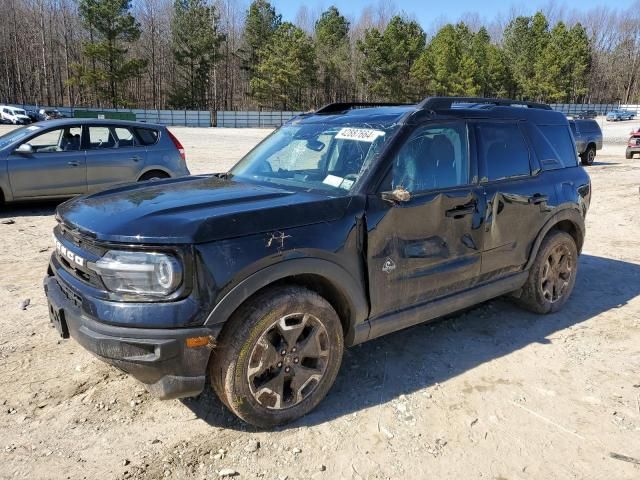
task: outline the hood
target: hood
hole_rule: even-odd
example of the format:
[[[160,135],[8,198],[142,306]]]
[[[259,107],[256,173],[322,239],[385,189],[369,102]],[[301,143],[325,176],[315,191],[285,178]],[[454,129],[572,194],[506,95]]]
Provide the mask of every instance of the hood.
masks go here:
[[[71,229],[77,230],[98,240],[116,242],[160,244],[202,243],[237,236],[274,231],[338,219],[343,215],[349,202],[349,197],[331,197],[314,193],[293,191],[285,188],[258,185],[223,179],[213,176],[195,176],[161,181],[130,184],[69,200],[58,207],[57,213],[59,220]]]

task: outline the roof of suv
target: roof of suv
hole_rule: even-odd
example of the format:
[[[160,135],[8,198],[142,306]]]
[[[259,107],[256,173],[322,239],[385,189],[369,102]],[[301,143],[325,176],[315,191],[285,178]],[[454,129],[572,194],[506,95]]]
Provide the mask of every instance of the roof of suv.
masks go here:
[[[567,120],[564,114],[551,109],[548,105],[504,99],[482,99],[466,97],[431,97],[418,104],[396,104],[336,103],[325,106],[317,111],[301,115],[297,120],[306,123],[321,123],[328,122],[338,124],[344,123],[361,122],[381,123],[406,121],[414,114],[423,111],[432,118],[488,118],[518,120],[528,120],[536,124],[553,125],[567,125]]]

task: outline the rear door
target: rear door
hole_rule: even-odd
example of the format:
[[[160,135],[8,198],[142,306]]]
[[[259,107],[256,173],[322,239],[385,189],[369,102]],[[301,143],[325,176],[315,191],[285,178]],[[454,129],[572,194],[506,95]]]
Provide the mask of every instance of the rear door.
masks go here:
[[[476,282],[479,275],[482,245],[482,233],[481,226],[484,198],[475,173],[469,147],[470,143],[466,123],[461,121],[424,124],[415,129],[401,148],[393,162],[393,170],[381,190],[390,190],[402,187],[410,192],[410,201],[393,203],[381,200],[379,193],[370,197],[367,212],[368,235],[367,248],[371,304],[371,316],[375,317],[427,302],[465,289]]]
[[[43,196],[71,196],[87,192],[86,177],[85,152],[81,148],[81,126],[66,126],[60,128],[50,129],[38,134],[24,142],[32,146],[33,153],[29,154],[18,153],[14,150],[7,158],[9,178],[14,198],[20,199]]]
[[[139,143],[131,129],[118,125],[90,125],[86,130],[85,140],[87,147],[87,182],[89,191],[95,191],[119,183],[137,181],[146,160],[146,148]]]
[[[480,175],[480,184],[484,187],[486,198],[486,208],[483,229],[482,275],[484,280],[503,276],[512,272],[521,270],[527,261],[529,253],[538,233],[551,214],[551,208],[556,202],[555,185],[539,167],[535,161],[526,136],[524,123],[482,121],[475,124]]]

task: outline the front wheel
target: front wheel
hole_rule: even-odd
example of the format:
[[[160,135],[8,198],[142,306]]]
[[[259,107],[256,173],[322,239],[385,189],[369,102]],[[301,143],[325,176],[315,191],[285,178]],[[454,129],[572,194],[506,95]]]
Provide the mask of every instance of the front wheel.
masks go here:
[[[521,306],[535,313],[544,314],[555,312],[560,310],[566,302],[571,294],[575,284],[578,264],[578,256],[576,243],[571,235],[563,231],[556,230],[548,233],[541,245],[535,260],[531,267],[527,281],[523,287],[521,295],[518,300]]]
[[[339,317],[331,305],[319,295],[302,287],[291,286],[269,289],[250,300],[233,315],[221,336],[210,366],[210,375],[213,388],[226,406],[239,417],[248,423],[263,428],[274,427],[294,420],[308,413],[319,404],[334,383],[341,363],[344,345],[343,333]]]

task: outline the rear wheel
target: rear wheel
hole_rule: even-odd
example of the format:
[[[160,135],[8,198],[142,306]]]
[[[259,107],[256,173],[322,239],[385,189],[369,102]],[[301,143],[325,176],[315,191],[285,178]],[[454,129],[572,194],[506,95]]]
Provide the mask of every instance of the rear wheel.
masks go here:
[[[581,157],[581,161],[582,165],[589,166],[593,164],[596,156],[596,150],[595,146],[591,145],[589,145],[587,149],[584,153],[580,155]]]
[[[529,277],[523,288],[518,301],[525,308],[533,312],[543,314],[555,312],[561,309],[568,299],[574,287],[576,279],[578,255],[576,244],[572,236],[563,231],[555,230],[547,235],[541,245],[536,258],[529,272]]]
[[[156,170],[155,171],[151,171],[147,172],[140,177],[138,181],[158,180],[162,179],[169,178],[169,175],[162,171]]]
[[[270,289],[250,300],[233,315],[221,336],[210,366],[210,375],[213,388],[226,406],[243,420],[256,426],[266,428],[290,422],[310,412],[325,396],[334,382],[341,364],[343,349],[343,333],[339,317],[330,304],[317,294],[301,287],[282,287]]]
[[[633,157],[633,152],[627,151],[626,151],[625,155],[626,159],[632,159]]]

